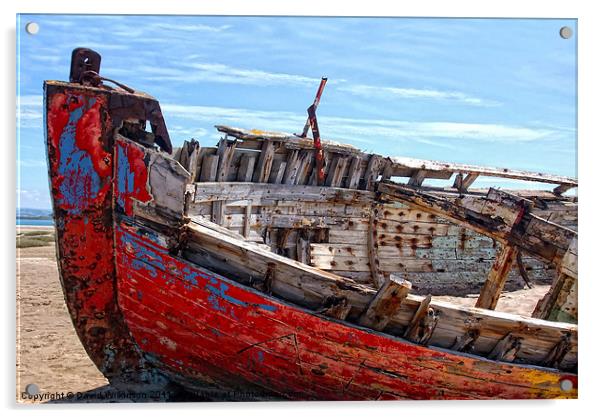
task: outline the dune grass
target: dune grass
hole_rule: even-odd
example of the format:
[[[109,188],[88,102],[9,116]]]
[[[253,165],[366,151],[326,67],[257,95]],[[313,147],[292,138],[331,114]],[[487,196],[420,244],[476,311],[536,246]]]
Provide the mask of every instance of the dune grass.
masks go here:
[[[17,234],[16,241],[16,247],[20,248],[43,247],[52,244],[55,240],[54,235],[54,231],[48,230],[31,230],[33,231],[28,231]]]

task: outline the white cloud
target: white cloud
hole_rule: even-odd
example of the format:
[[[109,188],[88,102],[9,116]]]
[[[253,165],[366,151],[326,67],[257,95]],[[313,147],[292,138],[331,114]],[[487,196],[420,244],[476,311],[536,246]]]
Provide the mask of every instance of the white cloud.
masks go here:
[[[194,24],[186,25],[175,23],[177,24],[171,24],[159,22],[148,25],[150,29],[160,29],[174,31],[199,32],[211,32],[216,33],[225,31],[232,27],[231,25],[227,25],[213,26],[202,24]]]
[[[360,119],[326,116],[319,116],[318,120],[323,138],[358,144],[374,144],[376,140],[389,139],[399,141],[409,141],[449,148],[454,147],[449,141],[460,140],[512,143],[554,139],[567,135],[567,131],[560,131],[547,127],[531,127],[495,124],[446,122],[430,122],[400,121],[377,119]],[[243,128],[273,130],[291,133],[300,131],[306,119],[306,114],[280,111],[258,111],[245,109],[204,106],[190,106],[166,104],[161,107],[168,118],[191,120],[198,124],[203,123],[233,125]]]
[[[405,99],[426,99],[450,101],[456,101],[465,104],[476,106],[483,106],[488,107],[501,105],[500,103],[475,97],[461,92],[453,91],[445,91],[430,89],[424,89],[406,88],[379,86],[361,85],[347,85],[339,87],[340,90],[348,92],[355,95],[372,98],[375,97],[390,99],[398,98]]]
[[[143,73],[142,78],[155,81],[200,82],[212,82],[263,86],[268,85],[298,85],[315,87],[319,78],[305,76],[294,74],[269,72],[261,70],[238,68],[223,64],[217,63],[188,63],[179,68],[165,68],[145,66],[139,68],[138,70]]]

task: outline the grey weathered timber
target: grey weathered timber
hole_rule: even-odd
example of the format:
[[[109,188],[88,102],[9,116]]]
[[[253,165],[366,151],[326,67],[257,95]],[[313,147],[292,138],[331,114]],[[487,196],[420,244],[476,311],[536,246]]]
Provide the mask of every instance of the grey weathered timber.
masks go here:
[[[489,273],[475,305],[477,308],[490,309],[495,309],[496,306],[505,284],[509,273],[516,259],[517,253],[517,249],[509,245],[501,248]]]
[[[361,160],[359,156],[351,157],[351,161],[349,165],[348,175],[347,180],[345,187],[352,189],[357,189],[362,176],[361,167]]]
[[[460,196],[452,201],[408,187],[387,182],[379,184],[378,189],[385,199],[397,200],[450,220],[506,244],[514,246],[525,252],[555,264],[559,264],[573,238],[577,236],[576,232],[540,218],[529,212],[531,203],[519,197],[493,189],[483,198],[472,196]]]
[[[374,189],[376,181],[379,175],[379,173],[381,166],[381,162],[382,158],[374,153],[370,158],[367,165],[364,176],[364,189],[371,191]]]
[[[218,154],[219,159],[217,177],[217,182],[222,182],[227,181],[231,163],[236,149],[237,141],[229,141],[226,139],[222,139],[218,148]]]
[[[256,156],[248,154],[245,154],[241,156],[240,164],[237,175],[237,181],[242,182],[251,182],[253,178]]]
[[[261,153],[254,172],[253,181],[257,183],[264,183],[268,182],[273,162],[274,154],[274,143],[270,141],[263,141]]]
[[[213,182],[216,180],[218,167],[219,157],[220,156],[207,154],[202,157],[202,164],[199,177],[199,181],[204,182]]]
[[[408,182],[408,185],[413,186],[421,186],[426,177],[428,173],[426,170],[415,170],[412,174]]]

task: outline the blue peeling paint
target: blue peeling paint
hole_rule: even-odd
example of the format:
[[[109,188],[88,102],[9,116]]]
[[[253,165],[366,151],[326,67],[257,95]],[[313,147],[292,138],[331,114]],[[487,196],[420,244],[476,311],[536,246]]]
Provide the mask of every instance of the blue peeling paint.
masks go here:
[[[69,115],[69,120],[62,133],[59,140],[60,155],[58,171],[59,175],[63,177],[63,180],[59,186],[59,190],[61,195],[59,202],[67,211],[70,215],[80,215],[85,208],[86,202],[97,197],[101,187],[101,180],[98,174],[95,170],[90,155],[77,147],[76,140],[76,131],[77,125],[84,112],[84,108],[88,109],[94,105],[96,101],[95,99],[90,99],[86,106],[82,106],[73,110]],[[80,96],[79,100],[83,100]]]
[[[201,277],[199,273],[191,271],[189,267],[186,267],[182,270],[184,279],[187,283],[187,288],[191,289],[191,286],[198,286],[198,278]]]
[[[134,174],[131,170],[129,160],[127,156],[125,147],[121,146],[118,146],[117,163],[118,168],[117,173],[117,186],[118,192],[116,198],[118,204],[123,208],[125,207],[125,200],[123,197],[133,193],[134,189]]]

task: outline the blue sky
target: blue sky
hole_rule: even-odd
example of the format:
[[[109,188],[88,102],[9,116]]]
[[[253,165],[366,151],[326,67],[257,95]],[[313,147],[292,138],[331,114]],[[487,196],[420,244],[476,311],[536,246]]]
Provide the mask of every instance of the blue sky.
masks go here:
[[[42,119],[42,84],[45,79],[67,80],[71,50],[82,45],[96,50],[102,54],[101,74],[158,97],[175,147],[191,137],[210,147],[219,137],[213,126],[218,124],[277,131],[300,132],[308,109],[323,74],[329,78],[317,115],[323,138],[349,143],[361,149],[386,155],[500,166],[576,177],[576,27],[576,20],[490,19],[237,17],[33,15],[20,15],[17,19],[18,82],[17,135],[18,207],[50,208]],[[526,187],[524,182],[478,179],[474,186]],[[37,35],[26,34],[24,25],[33,20],[41,26]],[[558,35],[560,26],[570,26],[575,33],[568,41]]]

